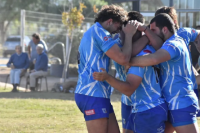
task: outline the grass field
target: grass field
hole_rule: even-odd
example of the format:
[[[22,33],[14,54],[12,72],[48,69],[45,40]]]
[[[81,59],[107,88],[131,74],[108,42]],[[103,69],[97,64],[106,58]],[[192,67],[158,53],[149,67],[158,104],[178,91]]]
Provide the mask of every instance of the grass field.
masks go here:
[[[87,132],[84,120],[82,115],[76,106],[73,98],[73,94],[49,93],[44,92],[28,93],[21,92],[19,93],[9,93],[10,89],[6,90],[6,91],[1,88],[0,89],[0,133],[58,133],[85,133]],[[120,95],[113,95],[111,99],[117,118],[120,127],[121,129],[121,115]]]

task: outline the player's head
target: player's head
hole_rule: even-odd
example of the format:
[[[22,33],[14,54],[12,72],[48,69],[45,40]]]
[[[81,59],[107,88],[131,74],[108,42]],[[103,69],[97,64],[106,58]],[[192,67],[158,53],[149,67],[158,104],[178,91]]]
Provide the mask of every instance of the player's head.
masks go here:
[[[122,7],[114,5],[105,5],[107,6],[103,6],[101,9],[97,14],[95,18],[95,22],[99,22],[99,23],[103,24],[103,28],[104,28],[112,34],[117,33],[121,30],[121,27],[124,22],[125,20],[126,22],[127,14],[127,13]]]
[[[160,8],[155,12],[155,16],[156,16],[161,13],[165,13],[169,15],[173,20],[175,24],[177,30],[178,28],[179,30],[179,26],[177,16],[176,9],[174,7],[170,7],[164,6]]]
[[[172,35],[176,32],[176,30],[174,22],[171,17],[167,14],[166,13],[163,13],[159,14],[152,19],[150,23],[150,29],[162,39],[165,41]]]
[[[137,20],[139,22],[144,24],[145,20],[143,16],[143,15],[136,11],[132,11],[128,13],[128,21],[131,20]],[[134,34],[133,38],[133,42],[134,41],[138,39],[142,36],[142,32],[138,31]]]
[[[145,21],[144,17],[143,16],[143,15],[136,11],[132,11],[128,13],[127,18],[128,16],[127,21],[124,22],[124,25],[126,25],[129,20],[136,20],[141,23],[144,23]],[[135,41],[141,37],[142,36],[142,32],[138,31],[134,34],[133,39],[133,41]],[[122,35],[120,36],[124,36],[124,33],[123,32],[119,33]]]

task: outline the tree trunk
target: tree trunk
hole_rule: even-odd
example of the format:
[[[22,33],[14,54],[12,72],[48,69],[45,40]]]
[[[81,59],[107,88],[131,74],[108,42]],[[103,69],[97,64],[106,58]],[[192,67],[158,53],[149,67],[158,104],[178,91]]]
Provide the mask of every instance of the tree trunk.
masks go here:
[[[0,44],[3,44],[5,40],[5,36],[4,27],[4,21],[2,22],[0,22]]]

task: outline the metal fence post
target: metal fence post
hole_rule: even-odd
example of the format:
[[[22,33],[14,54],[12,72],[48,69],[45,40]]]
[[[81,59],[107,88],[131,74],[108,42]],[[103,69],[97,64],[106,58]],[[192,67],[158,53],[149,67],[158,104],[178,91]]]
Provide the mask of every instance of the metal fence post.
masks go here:
[[[21,10],[21,23],[20,30],[21,42],[20,43],[22,47],[22,51],[25,52],[24,38],[25,30],[25,10]]]

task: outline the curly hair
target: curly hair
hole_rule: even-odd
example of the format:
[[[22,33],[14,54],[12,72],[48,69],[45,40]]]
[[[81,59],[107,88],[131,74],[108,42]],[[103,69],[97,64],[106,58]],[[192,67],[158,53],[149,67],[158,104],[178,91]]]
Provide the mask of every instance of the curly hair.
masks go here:
[[[176,29],[179,29],[178,18],[177,20],[177,15],[176,11],[174,7],[169,7],[165,6],[160,8],[156,11],[155,16],[156,16],[161,13],[165,13],[169,15],[173,20],[175,24]]]
[[[115,5],[106,5],[102,7],[100,11],[99,11],[95,17],[95,21],[93,22],[103,22],[109,19],[113,19],[113,22],[118,22],[122,24],[123,24],[124,20],[125,22],[127,18],[127,11],[125,11],[122,7]]]

